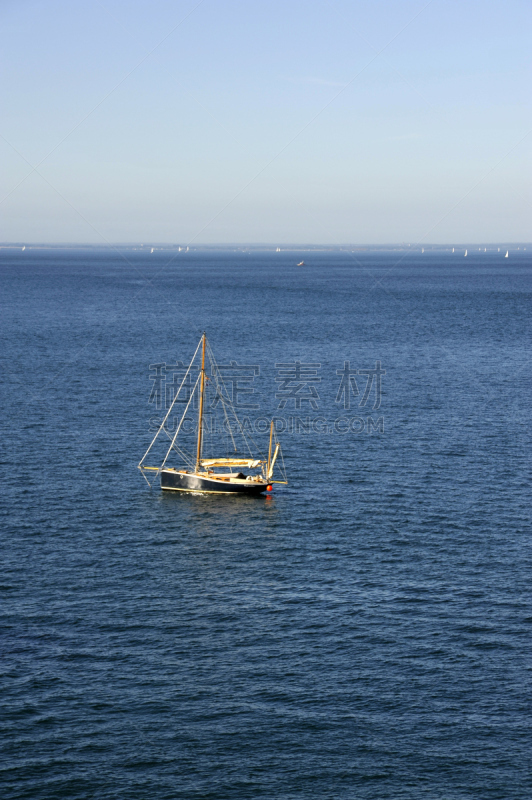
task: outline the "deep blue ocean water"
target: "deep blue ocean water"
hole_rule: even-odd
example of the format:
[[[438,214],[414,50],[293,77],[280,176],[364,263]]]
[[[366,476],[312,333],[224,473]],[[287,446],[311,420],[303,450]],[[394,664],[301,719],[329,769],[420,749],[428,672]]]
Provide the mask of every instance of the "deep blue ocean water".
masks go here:
[[[320,798],[525,800],[531,796],[530,673],[532,602],[530,590],[530,339],[532,258],[527,253],[419,254],[387,253],[181,253],[168,265],[169,253],[26,249],[0,251],[3,463],[0,599],[1,640],[0,789],[1,798],[117,798],[231,798]],[[189,360],[204,329],[220,362],[260,367],[240,398],[259,405],[247,417],[276,414],[290,483],[261,498],[168,495],[149,489],[136,467],[151,439],[156,410],[150,365]],[[299,410],[293,397],[280,411],[279,363],[314,364]],[[380,408],[375,383],[363,403],[367,376],[353,374],[348,407],[338,390],[346,361],[350,370],[383,368]]]

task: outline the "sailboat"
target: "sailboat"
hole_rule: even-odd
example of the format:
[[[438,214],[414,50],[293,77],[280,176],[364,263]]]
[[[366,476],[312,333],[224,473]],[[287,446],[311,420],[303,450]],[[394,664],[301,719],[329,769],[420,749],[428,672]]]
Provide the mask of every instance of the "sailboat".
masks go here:
[[[424,253],[424,249],[422,246],[421,253],[423,254]]]
[[[466,248],[464,255],[466,257],[468,254],[468,252]]]
[[[453,246],[452,251],[453,254],[455,252],[455,248]]]
[[[507,249],[505,256],[503,257],[508,258],[509,256],[509,252]]]
[[[268,457],[260,459],[253,455],[235,412],[218,367],[209,346],[210,375],[206,374],[205,358],[208,344],[205,332],[201,338],[181,384],[156,434],[138,466],[150,486],[147,474],[154,470],[160,479],[161,490],[202,493],[258,495],[272,489],[274,483],[288,483],[283,468],[281,472],[284,480],[273,480],[274,470],[282,449],[277,439],[273,419],[270,425]],[[221,401],[225,418],[229,423],[228,410],[232,413],[248,448],[249,456],[244,458],[230,456],[205,458],[203,450],[205,428],[204,411],[207,380],[216,391],[216,399]],[[201,347],[201,366],[200,371],[174,435],[165,427],[166,423],[191,370]],[[192,400],[199,391],[199,405],[197,435],[195,443],[195,455],[187,454],[176,442]],[[172,440],[160,466],[148,466],[144,462],[162,431]],[[177,454],[184,465],[175,467],[168,464],[170,456]],[[238,453],[232,429],[228,427],[234,451]]]
[[[279,247],[277,247],[276,250],[276,252],[281,252],[281,248]]]
[[[298,263],[297,266],[303,266],[306,264],[304,263],[306,262],[302,261]]]

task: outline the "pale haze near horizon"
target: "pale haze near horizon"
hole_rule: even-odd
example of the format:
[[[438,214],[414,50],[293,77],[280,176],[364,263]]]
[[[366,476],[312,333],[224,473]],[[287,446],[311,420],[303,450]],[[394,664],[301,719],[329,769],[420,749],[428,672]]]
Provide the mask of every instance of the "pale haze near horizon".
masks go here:
[[[529,2],[389,2],[283,2],[198,2],[95,0],[73,3],[62,0],[1,0],[3,94],[0,148],[3,178],[0,193],[0,241],[36,242],[287,243],[490,242],[531,240],[530,6]]]

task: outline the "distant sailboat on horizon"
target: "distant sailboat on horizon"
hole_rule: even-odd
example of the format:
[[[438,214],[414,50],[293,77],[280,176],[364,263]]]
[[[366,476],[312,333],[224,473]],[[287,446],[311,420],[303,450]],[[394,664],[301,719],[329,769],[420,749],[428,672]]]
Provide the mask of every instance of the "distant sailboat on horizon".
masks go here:
[[[509,252],[507,249],[505,256],[503,257],[508,258],[509,256]]]
[[[455,248],[453,246],[452,251],[453,254],[455,252]]]
[[[423,254],[424,253],[424,249],[422,246],[421,253]]]
[[[466,248],[464,255],[465,258],[468,254],[468,252]]]

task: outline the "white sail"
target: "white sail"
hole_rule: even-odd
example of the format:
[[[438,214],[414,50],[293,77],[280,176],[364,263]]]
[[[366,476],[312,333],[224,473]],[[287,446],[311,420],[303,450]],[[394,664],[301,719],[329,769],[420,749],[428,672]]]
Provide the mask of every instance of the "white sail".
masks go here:
[[[469,255],[468,254],[468,252],[466,248],[464,255],[465,256]]]
[[[277,459],[279,453],[280,447],[280,443],[277,441],[274,453],[268,468],[267,475],[267,479],[270,480],[272,479],[275,463]]]
[[[509,256],[509,252],[507,249],[505,256],[505,258],[508,258]]]
[[[208,468],[221,467],[241,467],[253,469],[259,467],[262,462],[260,459],[245,459],[223,458],[215,458],[211,459],[201,459],[201,466]]]

